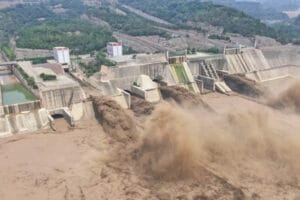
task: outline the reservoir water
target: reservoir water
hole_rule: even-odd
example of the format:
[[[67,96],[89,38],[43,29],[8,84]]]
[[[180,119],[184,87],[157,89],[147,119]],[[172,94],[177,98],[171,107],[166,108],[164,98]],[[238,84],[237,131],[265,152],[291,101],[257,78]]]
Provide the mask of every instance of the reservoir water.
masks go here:
[[[3,85],[1,86],[2,98],[2,104],[5,105],[10,105],[14,104],[23,103],[36,100],[33,94],[27,90],[24,86],[19,83],[15,83],[13,84]]]
[[[14,104],[23,103],[36,100],[35,96],[29,91],[21,84],[18,81],[12,74],[1,74],[0,77],[1,85],[2,101],[2,105],[10,105]]]

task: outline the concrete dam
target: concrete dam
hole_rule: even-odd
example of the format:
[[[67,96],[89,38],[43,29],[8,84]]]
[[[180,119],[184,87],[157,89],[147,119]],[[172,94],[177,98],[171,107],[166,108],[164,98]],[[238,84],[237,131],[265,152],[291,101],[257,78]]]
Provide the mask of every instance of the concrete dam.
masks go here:
[[[261,50],[252,48],[242,48],[238,49],[225,49],[224,53],[227,63],[227,68],[225,68],[225,70],[232,74],[242,73],[246,73],[256,71],[267,69],[271,67],[264,56]]]
[[[79,120],[82,114],[80,108],[83,109],[82,103],[83,97],[82,91],[78,83],[69,78],[63,74],[63,70],[58,70],[54,67],[50,69],[46,67],[33,65],[29,62],[19,62],[17,63],[4,63],[1,67],[1,75],[0,79],[1,83],[0,120],[0,136],[8,136],[14,134],[32,132],[41,129],[46,129],[55,126],[55,121],[51,115],[62,115],[70,125],[74,124],[76,120]],[[42,79],[42,74],[46,74],[49,76],[55,77],[55,80],[49,81]],[[81,112],[80,116],[77,115]]]
[[[264,47],[260,49],[267,60],[269,64],[272,68],[284,66],[300,66],[300,47],[287,45],[286,46],[272,47]]]
[[[30,91],[20,83],[18,79],[14,75],[10,65],[10,67],[5,66],[1,66],[1,81],[0,104],[0,136],[8,136],[17,133],[21,133],[30,132],[49,127],[48,124],[48,119],[47,115],[46,110],[41,108],[41,103],[39,99]]]
[[[148,76],[153,80],[161,80],[168,85],[178,85],[186,88],[192,92],[218,91],[222,93],[230,95],[231,90],[221,78],[227,74],[242,74],[247,78],[257,82],[263,82],[288,77],[294,77],[300,74],[299,68],[300,58],[300,47],[281,46],[279,47],[267,47],[259,49],[251,47],[245,48],[233,48],[225,49],[223,54],[211,54],[199,53],[191,55],[182,54],[180,55],[160,54],[141,54],[118,57],[113,60],[118,64],[113,68],[102,68],[100,73],[92,78],[100,83],[107,81],[111,82],[109,86],[119,88],[119,92],[124,90],[130,91],[134,82],[137,80],[140,75],[144,75]]]
[[[168,86],[179,86],[185,88],[193,93],[205,93],[217,91],[230,96],[233,92],[223,79],[227,75],[241,75],[255,82],[264,82],[289,77],[300,77],[300,47],[283,46],[279,48],[267,47],[259,49],[253,48],[235,48],[225,49],[223,54],[215,54],[199,53],[188,55],[184,51],[177,54],[143,54],[129,55],[111,58],[116,63],[115,67],[102,66],[100,71],[85,80],[93,91],[95,95],[106,96],[113,99],[126,109],[131,108],[131,95],[135,95],[151,103],[155,103],[161,100],[162,96],[159,87],[159,83]],[[33,65],[29,62],[6,63],[0,73],[8,73],[8,77],[1,76],[1,82],[0,137],[18,133],[24,133],[46,128],[53,127],[55,123],[53,116],[63,116],[70,125],[75,125],[84,115],[85,107],[83,102],[89,98],[82,88],[82,83],[77,75],[70,73],[71,77],[55,65],[48,63],[40,65]],[[42,78],[45,74],[56,79],[49,81]],[[6,102],[11,102],[8,106]],[[30,82],[27,80],[35,80]]]

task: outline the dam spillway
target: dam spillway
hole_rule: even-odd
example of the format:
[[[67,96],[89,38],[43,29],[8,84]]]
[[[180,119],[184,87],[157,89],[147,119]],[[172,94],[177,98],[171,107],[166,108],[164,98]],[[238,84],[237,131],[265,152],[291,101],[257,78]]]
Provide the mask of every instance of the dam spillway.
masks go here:
[[[271,68],[268,62],[264,56],[261,50],[252,48],[245,48],[243,49],[226,49],[224,53],[225,53],[225,57],[227,61],[227,71],[234,74],[241,73],[246,73],[261,70],[267,69]]]

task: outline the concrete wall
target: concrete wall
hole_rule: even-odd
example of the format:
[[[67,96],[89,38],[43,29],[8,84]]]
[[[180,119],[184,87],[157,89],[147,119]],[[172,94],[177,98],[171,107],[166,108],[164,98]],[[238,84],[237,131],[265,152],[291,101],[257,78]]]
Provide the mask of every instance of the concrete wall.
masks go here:
[[[130,94],[125,92],[120,92],[120,93],[115,95],[109,96],[109,97],[118,103],[122,108],[126,109],[130,108]]]
[[[207,57],[202,57],[190,59],[188,59],[188,65],[193,76],[196,76],[201,74],[201,70],[200,65],[201,62],[207,62],[205,63],[210,64],[217,70],[223,70],[227,65],[225,58],[223,55],[215,55],[217,56]]]
[[[159,90],[157,89],[159,88],[154,88],[156,89],[147,90],[145,94],[145,100],[149,102],[159,102],[161,99],[161,95]]]
[[[2,104],[2,92],[0,87],[0,116],[1,116],[5,115],[4,110]],[[0,86],[1,88],[1,84]]]
[[[39,130],[40,129],[45,129],[50,127],[48,117],[48,112],[44,109],[38,109],[40,110],[36,110],[28,112],[15,114],[11,114],[5,115],[5,117],[0,118],[0,122],[2,125],[0,129],[0,137],[4,137],[9,136],[16,134],[23,133],[27,133]]]
[[[2,106],[2,107],[4,114],[17,114],[22,112],[36,110],[41,108],[41,104],[39,100],[37,100],[35,101],[22,103],[18,104]]]
[[[69,123],[69,125],[73,126],[74,124],[74,120],[72,115],[68,108],[61,108],[59,109],[51,110],[50,113],[51,115],[55,115],[58,114],[63,116],[65,120]],[[55,119],[54,122],[55,124]]]
[[[144,90],[141,88],[137,86],[132,85],[131,88],[131,92],[136,95],[142,98],[145,98],[145,90]]]
[[[26,86],[27,90],[29,90],[38,100],[40,97],[40,95],[38,89],[34,89],[28,85],[26,80],[25,80],[17,69],[16,69],[13,65],[12,68],[11,68],[14,75],[25,88]]]
[[[203,93],[204,89],[203,84],[203,80],[196,78],[194,78],[197,85],[200,91],[200,93]]]
[[[272,67],[278,67],[288,65],[293,65],[300,66],[300,47],[298,46],[281,46],[275,47],[277,46],[273,47],[267,47],[261,48],[262,51],[268,62],[271,66]]]
[[[81,91],[79,86],[75,86],[73,87],[65,88],[52,90],[40,91],[41,101],[43,106],[48,109],[54,109],[64,107],[68,107],[72,105],[70,104],[80,103],[81,101]]]
[[[264,70],[263,70],[257,72],[253,72],[245,74],[247,78],[248,78],[255,81],[267,81],[284,78],[287,77],[295,77],[295,78],[300,76],[300,67],[292,66],[284,66],[280,67],[276,67]]]
[[[241,53],[241,48],[228,48],[230,49],[225,49],[224,52],[225,55],[230,55],[237,54]]]
[[[197,79],[202,81],[203,85],[203,88],[210,90],[215,91],[215,80],[211,78],[204,76],[200,76],[200,74],[197,78]]]
[[[135,66],[131,66],[118,68],[112,68],[110,73],[114,76],[111,80],[112,83],[117,87],[122,89],[129,90],[134,81],[137,80],[138,76],[144,74],[149,76],[152,80],[156,78],[157,78],[157,76],[167,77],[167,63],[156,63],[152,64]]]
[[[129,109],[131,105],[131,97],[130,93],[126,92],[127,91],[122,90],[122,93],[124,97],[128,107]]]
[[[161,95],[159,90],[157,89],[159,88],[147,89],[149,90],[144,90],[141,88],[136,86],[132,86],[131,88],[131,92],[139,96],[149,102],[159,102],[161,98]]]
[[[234,54],[226,54],[225,52],[225,57],[228,64],[227,65],[227,69],[225,69],[231,73],[231,74],[246,73],[254,71],[267,69],[271,67],[264,56],[261,50],[253,48],[245,48],[241,49],[240,53]]]

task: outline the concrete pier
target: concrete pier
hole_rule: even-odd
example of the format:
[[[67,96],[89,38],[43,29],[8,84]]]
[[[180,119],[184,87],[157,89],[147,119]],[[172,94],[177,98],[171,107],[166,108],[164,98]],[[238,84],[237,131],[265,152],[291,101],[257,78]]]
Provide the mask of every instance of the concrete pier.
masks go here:
[[[131,87],[131,92],[139,96],[149,102],[157,102],[161,100],[161,96],[160,92],[158,88],[158,84],[152,81],[149,76],[144,75],[140,75],[136,81]]]

